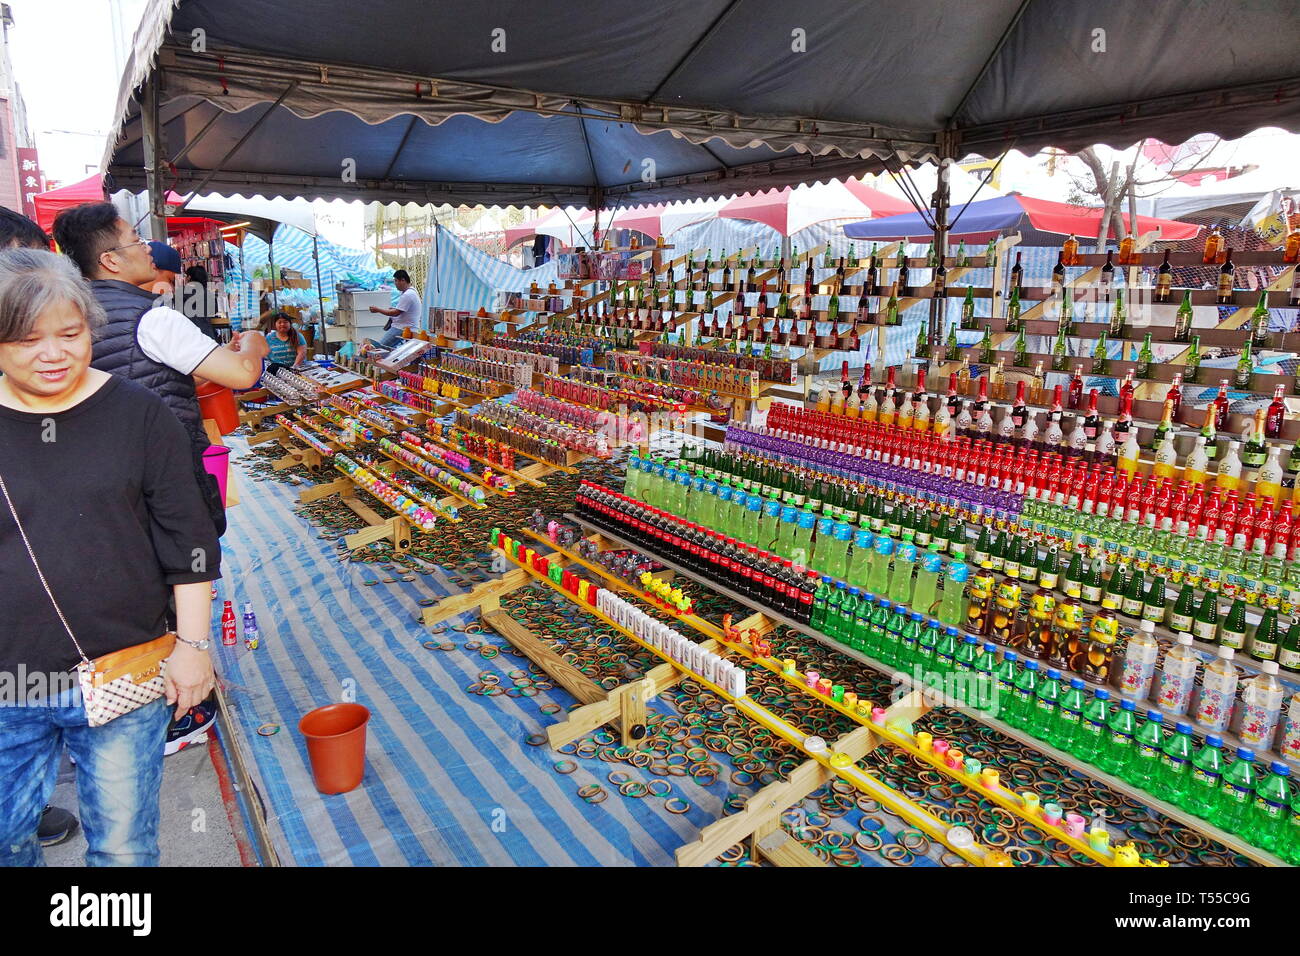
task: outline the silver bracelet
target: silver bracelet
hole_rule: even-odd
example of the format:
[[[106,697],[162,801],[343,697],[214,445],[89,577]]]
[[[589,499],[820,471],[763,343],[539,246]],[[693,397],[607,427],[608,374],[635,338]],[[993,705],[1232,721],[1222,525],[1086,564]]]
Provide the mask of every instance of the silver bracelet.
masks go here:
[[[197,642],[184,638],[177,634],[175,639],[200,651],[207,651],[211,645],[211,641],[206,639]]]

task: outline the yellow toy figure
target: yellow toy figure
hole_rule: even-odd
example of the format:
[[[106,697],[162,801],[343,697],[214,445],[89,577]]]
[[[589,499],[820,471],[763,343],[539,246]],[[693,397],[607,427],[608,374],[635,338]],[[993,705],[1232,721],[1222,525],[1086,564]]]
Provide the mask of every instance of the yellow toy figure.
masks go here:
[[[1114,849],[1114,866],[1133,867],[1142,865],[1141,857],[1135,845],[1131,842],[1118,845]]]
[[[729,613],[723,615],[722,621],[723,637],[724,641],[731,643],[740,643],[740,630],[733,625],[733,615]]]
[[[1012,859],[1003,851],[995,848],[987,851],[983,859],[983,865],[986,867],[1010,867],[1014,866]]]

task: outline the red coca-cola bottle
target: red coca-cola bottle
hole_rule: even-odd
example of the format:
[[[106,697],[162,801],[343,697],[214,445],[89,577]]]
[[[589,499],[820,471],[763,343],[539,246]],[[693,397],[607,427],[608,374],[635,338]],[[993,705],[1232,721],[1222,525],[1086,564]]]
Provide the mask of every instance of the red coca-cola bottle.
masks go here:
[[[231,646],[236,645],[238,641],[235,617],[231,601],[226,599],[223,603],[221,623],[222,641],[223,645]]]

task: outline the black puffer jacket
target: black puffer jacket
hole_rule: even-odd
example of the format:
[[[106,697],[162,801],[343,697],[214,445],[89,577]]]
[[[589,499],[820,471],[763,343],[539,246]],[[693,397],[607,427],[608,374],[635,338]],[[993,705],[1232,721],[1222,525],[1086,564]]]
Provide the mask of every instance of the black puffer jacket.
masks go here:
[[[196,479],[208,505],[219,536],[224,533],[226,525],[224,510],[216,480],[203,466],[202,454],[210,445],[202,420],[193,377],[149,358],[140,346],[137,333],[140,320],[156,303],[156,295],[124,282],[116,280],[92,280],[90,284],[95,297],[105,311],[107,319],[94,344],[92,367],[134,381],[158,395],[185,427],[191,441]]]

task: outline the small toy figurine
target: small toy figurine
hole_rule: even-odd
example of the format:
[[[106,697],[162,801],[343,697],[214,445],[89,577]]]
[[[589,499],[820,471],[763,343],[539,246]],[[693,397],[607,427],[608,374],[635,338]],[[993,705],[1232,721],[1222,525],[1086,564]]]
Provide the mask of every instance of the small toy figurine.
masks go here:
[[[1142,864],[1141,858],[1135,844],[1130,841],[1126,843],[1115,846],[1114,851],[1115,860],[1114,865],[1127,867],[1138,866]]]

